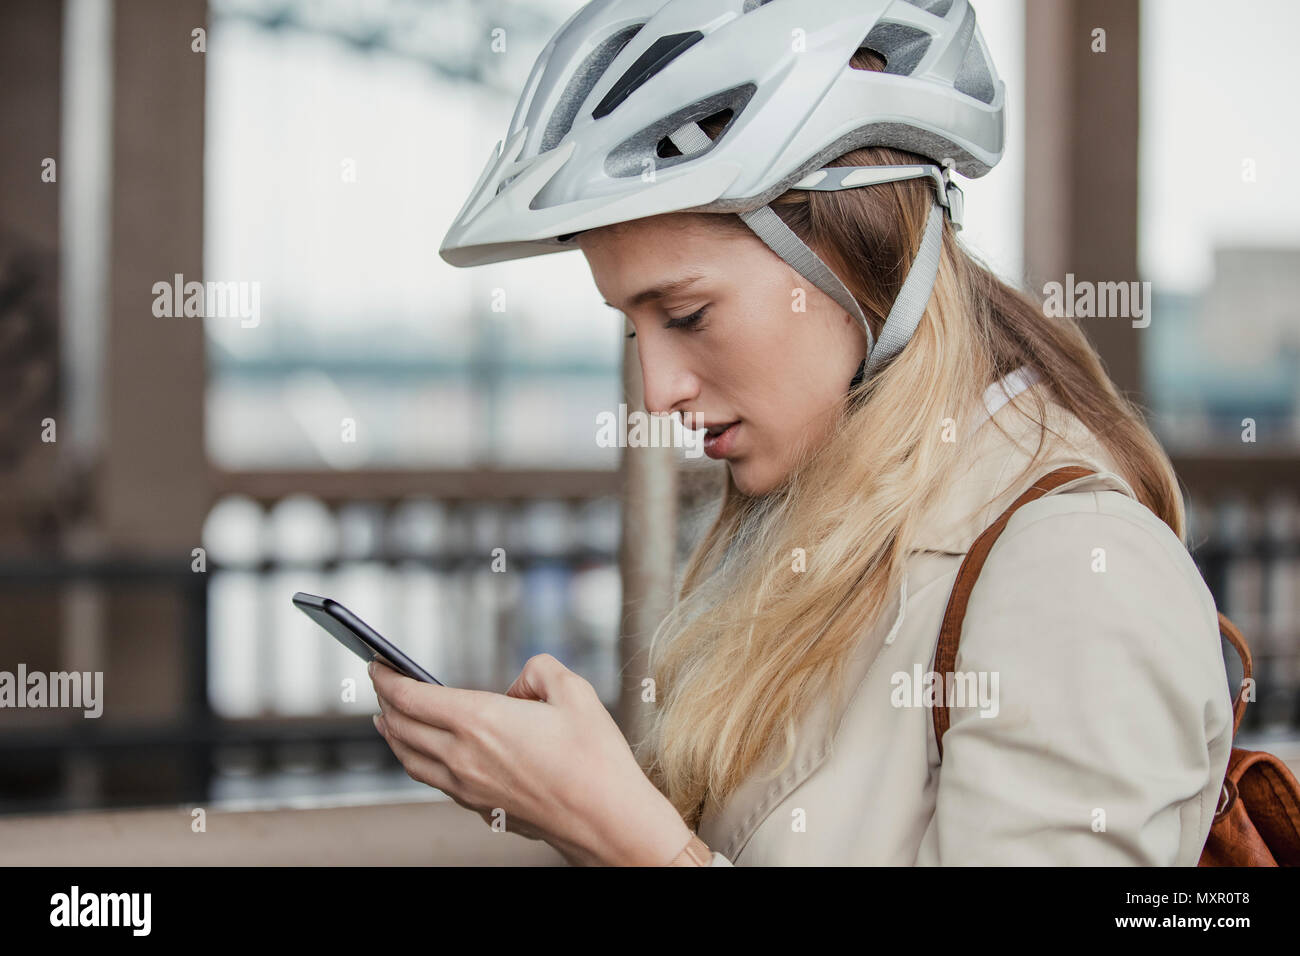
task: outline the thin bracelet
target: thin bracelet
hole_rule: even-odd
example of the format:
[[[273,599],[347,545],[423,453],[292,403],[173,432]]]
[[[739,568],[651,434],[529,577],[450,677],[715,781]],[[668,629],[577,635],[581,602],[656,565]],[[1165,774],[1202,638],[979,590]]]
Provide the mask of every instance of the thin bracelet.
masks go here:
[[[697,834],[692,833],[691,838],[686,845],[668,865],[673,866],[710,866],[712,861],[712,853],[706,844],[701,840]]]

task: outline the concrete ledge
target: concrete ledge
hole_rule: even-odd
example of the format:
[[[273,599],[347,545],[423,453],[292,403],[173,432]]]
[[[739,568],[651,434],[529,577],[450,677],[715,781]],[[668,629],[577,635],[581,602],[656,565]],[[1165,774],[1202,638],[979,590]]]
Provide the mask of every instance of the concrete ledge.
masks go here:
[[[206,833],[192,833],[190,808],[64,814],[0,818],[0,866],[282,866],[483,865],[564,866],[567,862],[549,845],[509,833],[494,832],[475,814],[449,801],[315,809],[206,813]]]

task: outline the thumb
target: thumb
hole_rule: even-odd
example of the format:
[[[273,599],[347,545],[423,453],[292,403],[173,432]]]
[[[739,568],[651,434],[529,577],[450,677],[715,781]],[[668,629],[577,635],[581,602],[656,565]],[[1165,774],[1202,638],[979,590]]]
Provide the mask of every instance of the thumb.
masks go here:
[[[566,676],[571,673],[560,661],[549,654],[539,654],[529,659],[519,675],[506,692],[507,696],[528,700],[549,701],[559,692],[560,686]]]

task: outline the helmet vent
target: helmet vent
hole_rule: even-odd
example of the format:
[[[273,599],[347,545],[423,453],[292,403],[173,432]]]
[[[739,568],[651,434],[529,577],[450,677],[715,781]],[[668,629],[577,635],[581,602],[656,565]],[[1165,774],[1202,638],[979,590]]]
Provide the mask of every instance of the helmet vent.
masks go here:
[[[883,72],[898,75],[911,75],[927,51],[931,38],[927,32],[906,25],[884,22],[876,25],[859,46],[876,53],[887,62]]]
[[[971,43],[955,78],[954,87],[961,92],[990,105],[995,96],[995,83],[989,68],[989,60],[979,41],[975,38]]]
[[[558,101],[544,132],[538,152],[545,152],[555,147],[569,131],[582,104],[607,70],[609,65],[632,39],[644,24],[635,24],[611,35],[590,53],[573,74]]]
[[[945,17],[951,8],[953,0],[905,0],[905,2],[924,10],[938,17]]]
[[[745,0],[742,12],[742,15],[747,14],[771,1],[772,0]]]
[[[708,136],[711,140],[715,140],[721,136],[734,115],[734,111],[730,108],[726,108],[698,121],[698,124],[707,135],[712,128],[715,132]],[[656,154],[659,158],[668,158],[682,155],[680,151],[673,143],[669,137],[665,136],[657,143]]]
[[[689,121],[715,129],[710,150],[724,137],[756,91],[756,84],[747,83],[717,93],[681,108],[649,125],[616,146],[606,157],[604,165],[606,173],[612,177],[641,176],[649,169],[661,169],[698,158],[700,152],[683,157],[667,137]]]
[[[642,53],[606,94],[592,113],[593,119],[599,119],[611,112],[632,93],[703,37],[703,32],[697,31],[674,34],[661,37]]]

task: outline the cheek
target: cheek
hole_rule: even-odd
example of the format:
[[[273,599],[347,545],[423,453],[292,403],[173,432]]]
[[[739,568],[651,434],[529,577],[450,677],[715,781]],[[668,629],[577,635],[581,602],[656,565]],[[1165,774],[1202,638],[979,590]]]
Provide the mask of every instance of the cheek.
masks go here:
[[[790,284],[785,278],[763,278],[752,284],[740,301],[732,348],[721,350],[714,368],[716,384],[737,396],[736,414],[753,425],[754,452],[762,457],[787,459],[822,439],[849,388],[849,382],[865,348],[865,338],[858,344],[835,305],[810,294],[802,298],[807,311],[794,311]]]
[[[750,429],[742,460],[737,461],[736,483],[749,494],[763,494],[781,482],[808,455],[829,437],[842,396],[824,367],[819,375],[805,378],[794,375],[791,369],[778,370],[770,366],[754,379],[755,386],[746,393],[747,401],[740,411]]]
[[[760,282],[756,281],[744,298],[743,310],[747,349],[752,349],[756,363],[795,382],[803,391],[825,381],[854,348],[854,330],[843,313],[824,293],[795,284],[800,278],[787,268],[788,275],[778,275]]]
[[[832,414],[847,392],[851,371],[841,377],[842,362],[837,360],[837,350],[843,350],[846,346],[813,328],[808,316],[799,315],[803,323],[788,323],[786,328],[762,337],[753,353],[753,364],[747,371],[750,386],[747,390],[757,415],[761,413],[766,427],[783,434],[783,441],[789,441],[789,433],[807,431],[821,419]]]

